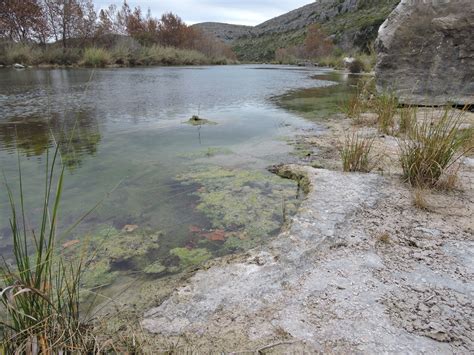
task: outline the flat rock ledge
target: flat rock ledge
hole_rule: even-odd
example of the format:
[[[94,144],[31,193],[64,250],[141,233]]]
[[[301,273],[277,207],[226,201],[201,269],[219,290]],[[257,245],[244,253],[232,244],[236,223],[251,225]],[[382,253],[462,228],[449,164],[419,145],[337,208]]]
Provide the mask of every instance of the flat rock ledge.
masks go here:
[[[230,352],[269,350],[280,352],[378,353],[453,353],[452,345],[407,330],[391,320],[385,295],[403,290],[396,283],[384,282],[377,275],[384,266],[384,261],[372,247],[365,247],[367,238],[363,228],[357,228],[359,213],[374,206],[383,196],[384,177],[372,174],[353,174],[289,165],[280,169],[282,175],[303,178],[309,185],[309,192],[297,215],[293,217],[289,228],[266,245],[251,251],[242,256],[215,262],[207,269],[199,271],[159,306],[146,312],[142,324],[145,329],[165,339],[169,337],[184,337],[198,346],[204,346],[208,352],[219,351]],[[457,348],[458,353],[463,353],[463,348]]]

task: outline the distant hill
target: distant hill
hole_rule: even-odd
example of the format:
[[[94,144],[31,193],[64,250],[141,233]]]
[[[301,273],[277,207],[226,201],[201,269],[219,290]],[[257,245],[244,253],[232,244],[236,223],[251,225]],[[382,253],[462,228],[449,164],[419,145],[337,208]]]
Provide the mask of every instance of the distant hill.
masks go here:
[[[254,27],[243,26],[218,23],[206,23],[194,25],[232,45],[240,60],[251,61],[267,61],[272,60],[276,49],[286,46],[303,43],[307,26],[318,22],[328,34],[332,36],[335,43],[344,50],[350,50],[354,48],[366,50],[369,44],[376,38],[378,29],[400,0],[318,0],[314,2],[267,21]]]
[[[248,26],[228,24],[224,23],[210,22],[205,22],[194,25],[202,30],[207,33],[226,43],[231,42],[241,37],[250,35],[250,34],[254,27]]]

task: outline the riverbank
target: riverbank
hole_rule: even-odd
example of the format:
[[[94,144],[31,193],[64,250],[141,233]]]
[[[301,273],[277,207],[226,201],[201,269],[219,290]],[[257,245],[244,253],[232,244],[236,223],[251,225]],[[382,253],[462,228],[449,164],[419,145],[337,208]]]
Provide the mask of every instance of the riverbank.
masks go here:
[[[450,191],[442,190],[424,190],[425,208],[416,203],[414,192],[401,178],[396,137],[380,133],[370,125],[371,114],[366,114],[366,124],[355,126],[352,120],[342,115],[336,115],[325,121],[326,131],[318,136],[304,134],[300,138],[312,152],[304,164],[325,167],[320,170],[309,166],[293,165],[280,168],[281,174],[295,178],[304,176],[310,190],[298,213],[291,221],[289,228],[266,245],[239,256],[213,261],[180,286],[154,308],[146,312],[141,325],[162,340],[179,342],[179,350],[250,352],[262,351],[278,353],[299,351],[344,352],[394,352],[469,353],[474,347],[470,334],[472,314],[473,271],[472,256],[474,252],[473,237],[474,166],[472,157],[465,157],[459,168],[457,186]],[[347,132],[353,130],[374,139],[375,174],[342,173],[339,149]],[[463,125],[473,127],[474,115],[466,112]]]

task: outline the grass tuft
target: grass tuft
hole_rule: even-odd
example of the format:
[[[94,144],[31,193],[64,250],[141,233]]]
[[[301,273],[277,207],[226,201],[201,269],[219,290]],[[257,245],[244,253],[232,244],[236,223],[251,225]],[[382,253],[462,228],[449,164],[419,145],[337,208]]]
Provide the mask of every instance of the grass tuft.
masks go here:
[[[375,98],[372,103],[374,111],[377,115],[377,121],[379,129],[382,133],[387,134],[392,134],[395,123],[395,114],[397,113],[398,101],[396,97],[392,94],[388,93],[382,93]]]
[[[361,118],[362,113],[366,112],[369,108],[368,97],[371,96],[370,91],[371,81],[362,80],[359,83],[354,93],[348,97],[339,105],[340,110],[348,117],[352,119],[354,124],[360,124],[365,121]]]
[[[13,266],[4,260],[0,267],[0,280],[1,285],[0,300],[5,316],[0,322],[3,346],[7,353],[39,353],[48,354],[54,351],[71,352],[83,346],[83,333],[84,329],[79,316],[79,292],[82,263],[70,263],[57,254],[55,247],[57,224],[64,177],[64,166],[55,180],[55,173],[59,152],[57,148],[50,164],[49,153],[46,158],[45,191],[44,190],[42,217],[37,231],[28,231],[25,210],[21,168],[19,164],[19,204],[15,199],[12,191],[6,182],[11,211],[10,223],[13,242]]]
[[[410,106],[406,107],[402,107],[399,111],[400,115],[399,126],[399,134],[404,134],[408,135],[412,133],[413,128],[416,123],[417,113],[417,107],[413,107]]]
[[[412,192],[412,197],[413,205],[417,208],[426,211],[430,211],[429,206],[427,200],[427,192],[425,189],[421,188],[415,188]]]
[[[441,117],[436,117],[437,113],[433,109],[431,118],[426,118],[423,122],[414,124],[411,134],[407,137],[399,140],[400,156],[400,160],[403,171],[403,178],[413,186],[423,188],[433,188],[437,186],[440,180],[452,166],[456,162],[464,155],[465,151],[461,152],[467,141],[472,138],[467,134],[460,134],[460,129],[461,121],[464,111],[455,110],[449,107],[442,112]]]
[[[348,172],[369,172],[373,169],[373,165],[371,164],[369,155],[373,146],[374,138],[365,138],[360,136],[355,132],[351,135],[347,135],[340,153],[343,164],[343,171]]]

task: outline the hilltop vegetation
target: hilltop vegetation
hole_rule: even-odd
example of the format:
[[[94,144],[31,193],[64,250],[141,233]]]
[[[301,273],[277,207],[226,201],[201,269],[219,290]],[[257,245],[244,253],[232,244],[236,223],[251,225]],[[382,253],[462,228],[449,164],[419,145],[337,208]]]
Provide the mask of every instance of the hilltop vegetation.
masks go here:
[[[368,51],[369,46],[376,38],[378,29],[400,0],[320,0],[265,22],[251,29],[249,34],[239,35],[243,30],[234,32],[232,47],[239,60],[246,61],[271,61],[275,59],[275,53],[278,49],[302,44],[305,39],[308,26],[312,24],[320,24],[324,32],[328,34],[336,46],[345,52],[358,51]],[[217,24],[213,24],[213,32],[208,31],[206,24],[196,25],[211,34],[224,37],[222,33],[226,28],[223,23],[220,33]]]

